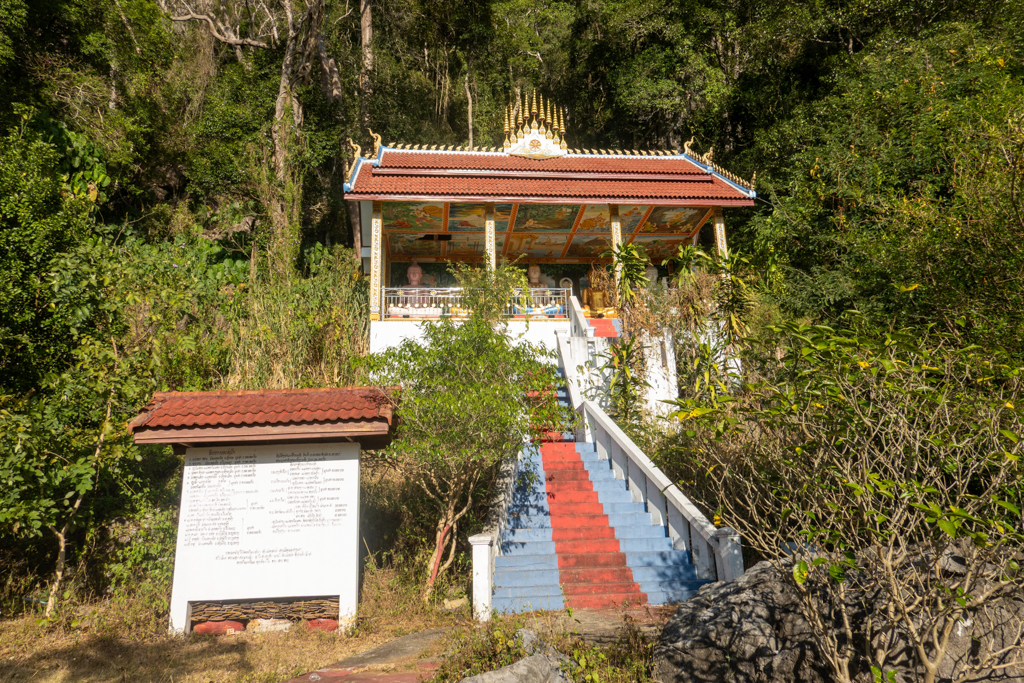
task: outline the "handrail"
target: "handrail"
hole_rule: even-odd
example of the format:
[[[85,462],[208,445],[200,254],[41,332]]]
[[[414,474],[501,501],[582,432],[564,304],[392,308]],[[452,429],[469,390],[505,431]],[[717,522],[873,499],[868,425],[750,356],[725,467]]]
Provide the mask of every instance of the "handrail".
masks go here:
[[[586,337],[593,338],[595,335],[595,330],[589,323],[579,303],[578,299],[574,296],[570,294],[568,308],[571,334],[576,337]]]
[[[584,400],[580,409],[601,459],[608,459],[616,477],[625,480],[635,502],[644,503],[655,524],[666,528],[676,550],[689,550],[699,578],[729,581],[743,574],[744,569],[739,535],[729,527],[716,528],[682,492],[634,443],[597,404],[589,400]]]

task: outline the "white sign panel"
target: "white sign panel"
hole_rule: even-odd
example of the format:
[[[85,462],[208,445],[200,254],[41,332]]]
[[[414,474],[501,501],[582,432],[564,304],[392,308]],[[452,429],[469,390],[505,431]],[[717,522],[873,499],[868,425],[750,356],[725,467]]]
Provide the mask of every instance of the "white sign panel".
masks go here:
[[[345,626],[355,618],[358,597],[359,445],[354,443],[332,444],[253,445],[189,448],[186,452],[171,603],[171,631],[188,631],[188,602],[285,598],[339,597],[340,621]]]

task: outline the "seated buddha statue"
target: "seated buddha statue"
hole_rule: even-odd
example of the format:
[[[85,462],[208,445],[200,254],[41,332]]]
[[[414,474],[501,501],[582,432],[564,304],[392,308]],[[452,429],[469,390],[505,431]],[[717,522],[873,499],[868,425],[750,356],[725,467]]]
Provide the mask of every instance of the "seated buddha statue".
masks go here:
[[[547,284],[541,281],[542,272],[538,265],[532,264],[527,268],[528,285],[532,301],[520,312],[525,313],[544,315],[565,315],[564,306],[550,290]]]
[[[611,299],[607,291],[601,289],[596,286],[597,278],[597,273],[592,269],[587,279],[588,279],[588,287],[582,289],[581,296],[582,294],[583,311],[586,317],[604,317],[613,318],[618,316],[615,308],[611,306]]]
[[[422,267],[414,260],[409,266],[406,272],[406,277],[409,284],[401,288],[401,293],[398,297],[397,304],[390,307],[388,312],[392,315],[404,317],[415,316],[439,316],[442,312],[442,308],[431,300],[431,292],[422,285],[423,273]]]

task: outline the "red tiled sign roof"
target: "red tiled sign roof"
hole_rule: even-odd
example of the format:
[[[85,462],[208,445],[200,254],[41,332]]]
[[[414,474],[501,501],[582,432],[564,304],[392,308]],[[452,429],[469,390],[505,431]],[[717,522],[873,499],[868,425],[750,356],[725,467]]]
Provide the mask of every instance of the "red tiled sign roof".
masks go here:
[[[571,155],[548,159],[533,159],[492,152],[446,152],[384,148],[379,158],[361,160],[355,177],[345,186],[350,199],[413,201],[419,199],[450,201],[527,201],[556,203],[566,200],[583,203],[648,202],[663,205],[699,205],[740,206],[753,204],[753,193],[742,189],[719,173],[713,173],[684,155],[658,156]]]
[[[267,440],[302,440],[303,435],[309,438],[324,439],[386,434],[392,423],[392,405],[379,389],[354,387],[344,388],[204,392],[158,392],[129,426],[139,443],[186,443]]]

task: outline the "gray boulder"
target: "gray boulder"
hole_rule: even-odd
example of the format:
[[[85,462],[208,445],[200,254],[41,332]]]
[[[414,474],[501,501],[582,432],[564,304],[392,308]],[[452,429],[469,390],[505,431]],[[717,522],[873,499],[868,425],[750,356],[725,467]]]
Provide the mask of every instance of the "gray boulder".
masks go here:
[[[825,683],[831,680],[829,669],[818,655],[810,628],[799,612],[799,597],[767,562],[761,562],[734,581],[714,583],[702,587],[696,596],[682,604],[664,628],[656,648],[656,673],[662,682],[782,683],[786,682]]]
[[[462,679],[461,683],[569,683],[569,679],[549,657],[541,654],[536,654],[522,659],[515,663],[497,670]]]
[[[664,628],[656,648],[656,674],[661,683],[831,683],[832,671],[819,653],[810,627],[801,614],[798,594],[768,562],[760,562],[735,581],[705,585],[690,601],[682,604]],[[939,680],[948,680],[976,661],[979,638],[992,644],[995,650],[1006,649],[1005,663],[1020,653],[1021,624],[1024,620],[1024,596],[1015,596],[997,601],[953,629],[946,655],[938,670]],[[891,661],[898,683],[920,680],[915,657],[902,634],[896,634]],[[867,615],[862,605],[871,604],[877,596],[853,590],[848,605],[851,622],[861,624]],[[987,681],[1024,681],[1024,666],[1002,668],[983,678]],[[856,680],[873,681],[873,675],[865,666],[863,671],[851,671]],[[959,558],[948,558],[951,572],[963,564]],[[860,584],[850,575],[850,585]]]
[[[499,669],[463,679],[460,683],[569,683],[570,680],[564,671],[571,660],[541,639],[535,631],[520,628],[516,633],[516,637],[529,655],[513,664]]]

